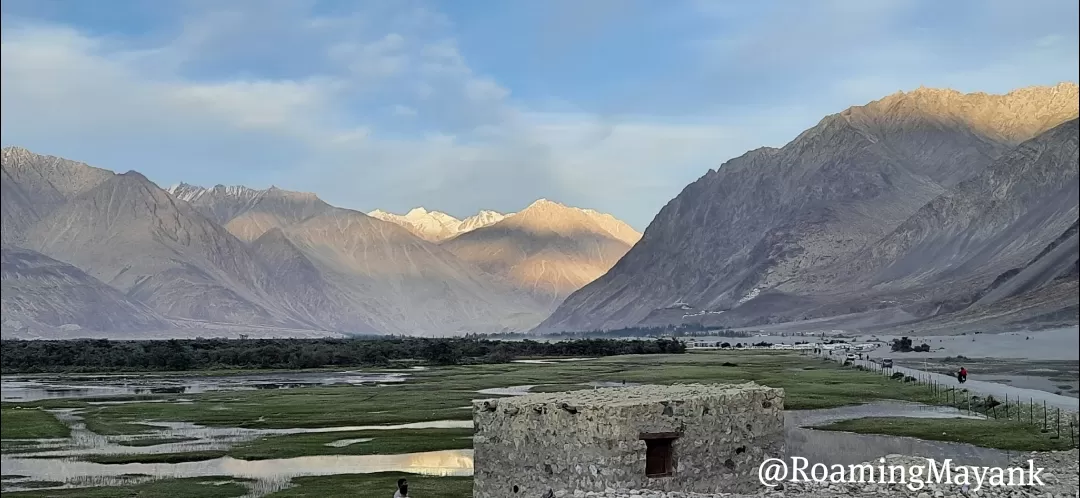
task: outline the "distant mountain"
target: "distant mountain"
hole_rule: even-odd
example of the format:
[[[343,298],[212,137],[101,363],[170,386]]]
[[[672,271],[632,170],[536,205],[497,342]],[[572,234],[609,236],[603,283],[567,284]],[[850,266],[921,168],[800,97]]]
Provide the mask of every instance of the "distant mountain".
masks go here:
[[[602,275],[625,254],[640,235],[627,225],[611,216],[594,211],[569,207],[543,198],[517,213],[507,216],[493,224],[463,233],[443,243],[443,247],[464,260],[474,264],[488,272],[505,277],[517,286],[535,294],[549,297],[555,305],[566,295]]]
[[[834,270],[838,274],[828,280],[884,291],[926,286],[954,295],[973,278],[980,288],[1001,273],[1027,264],[1047,246],[1077,222],[1080,193],[1078,185],[1078,119],[1073,119],[1015,147],[994,161],[981,173],[929,202],[885,237],[862,250],[849,262]]]
[[[509,215],[490,210],[480,210],[477,214],[463,219],[456,228],[456,234],[464,233],[481,228],[492,225],[502,220]]]
[[[394,223],[405,228],[417,236],[431,242],[440,242],[469,231],[491,225],[503,219],[506,215],[494,211],[484,210],[475,215],[462,220],[438,211],[429,211],[422,207],[416,207],[404,215],[400,215],[380,210],[375,210],[368,213],[369,216]]]
[[[620,240],[631,246],[637,243],[643,235],[626,223],[616,218],[612,214],[603,213],[590,209],[582,209],[583,212],[615,238]]]
[[[484,210],[471,217],[460,220],[444,213],[419,207],[401,215],[378,210],[370,212],[370,216],[397,224],[425,240],[437,243],[464,261],[468,262],[553,306],[571,292],[604,274],[642,235],[612,215],[589,209],[573,208],[542,198],[520,212],[507,214]]]
[[[228,186],[218,185],[211,188],[205,188],[182,183],[168,188],[170,194],[189,203],[200,212],[242,240],[249,242],[253,241],[272,228],[280,228],[303,220],[313,215],[327,211],[332,207],[318,198],[315,194],[289,191],[273,187],[261,191],[241,186]]]
[[[991,306],[1006,299],[1034,293],[1064,281],[1076,281],[1080,273],[1080,237],[1077,230],[1079,222],[1075,222],[1056,239],[1049,244],[1033,259],[1022,266],[1008,270],[999,275],[991,284],[977,293],[976,306]]]
[[[420,238],[433,242],[441,241],[456,235],[462,222],[456,218],[438,211],[429,211],[422,207],[416,207],[404,215],[400,215],[379,210],[371,211],[368,216],[396,224],[408,230]]]
[[[973,294],[961,293],[957,297],[931,304],[941,313],[917,322],[918,331],[928,333],[954,333],[962,331],[988,331],[1035,327],[1049,327],[1074,325],[1080,321],[1080,303],[1077,298],[1080,287],[1080,242],[1077,231],[1078,223],[1074,222],[1067,230],[1044,248],[1035,258],[1023,265],[1003,272],[990,283]],[[910,324],[896,324],[891,331],[905,333],[910,329]],[[890,332],[889,327],[879,327],[880,332]]]
[[[319,288],[326,301],[335,304],[324,307],[311,306],[308,312],[321,322],[344,320],[353,326],[409,335],[426,335],[527,329],[542,320],[547,310],[540,303],[494,276],[479,271],[436,244],[420,239],[402,227],[350,210],[335,208],[284,229],[275,244],[279,260],[290,260],[310,286]],[[265,236],[257,241],[261,254],[269,243]]]
[[[143,304],[133,300],[75,267],[29,250],[4,247],[0,261],[4,331],[31,335],[40,333],[45,329],[69,330],[74,337],[83,329],[121,333],[136,330],[161,330],[170,327],[166,319]]]
[[[33,226],[26,234],[25,247],[77,266],[96,278],[168,316],[216,322],[270,325],[300,325],[274,307],[273,277],[258,263],[245,245],[226,230],[198,212],[190,204],[176,199],[135,171],[114,176],[74,198]]]
[[[917,289],[927,281],[918,275],[955,272],[959,256],[969,266],[992,260],[1006,266],[1028,258],[1075,220],[1076,194],[1045,187],[1070,178],[1075,185],[1076,158],[1069,159],[1069,142],[1060,140],[1071,128],[1054,128],[1078,115],[1077,85],[1069,84],[1018,90],[1005,95],[965,94],[949,90],[922,89],[901,93],[827,117],[780,149],[761,148],[731,160],[687,187],[661,210],[639,241],[608,273],[570,295],[537,331],[580,330],[703,320],[726,326],[742,326],[862,312],[937,300],[935,289]],[[1023,210],[1013,216],[969,216],[952,224],[953,215],[932,206],[964,202],[961,198],[999,192],[999,176],[981,177],[987,169],[1005,169],[1035,162],[1025,167],[1032,178],[1017,177],[1008,197],[1027,207],[1028,191],[1047,194],[1050,207],[1029,211],[1043,226],[1023,227]],[[946,219],[930,227],[925,242],[904,241],[918,233],[901,226],[924,226],[936,214]],[[896,250],[896,261],[910,254],[910,263],[886,263],[889,257],[866,256],[867,251],[880,255],[909,244],[926,251]],[[950,289],[967,292],[984,280],[978,279]],[[966,244],[968,240],[996,245],[986,252]],[[950,250],[930,251],[936,240],[949,241]],[[690,310],[672,309],[671,302],[686,301]],[[1022,245],[997,245],[1030,236]],[[1051,134],[1035,143],[1026,142],[1052,129]],[[991,209],[999,204],[970,204]],[[916,308],[919,313],[934,313],[933,309]]]
[[[101,336],[234,334],[299,335],[374,333],[437,335],[514,330],[559,331],[686,323],[731,327],[812,325],[876,331],[919,324],[920,330],[952,330],[995,323],[1024,327],[1077,322],[1077,235],[1078,206],[1077,85],[1063,84],[994,95],[927,89],[899,93],[826,117],[783,147],[755,149],[704,175],[667,203],[642,235],[613,216],[542,199],[513,214],[484,211],[463,220],[418,207],[403,216],[374,210],[371,215],[331,206],[314,195],[271,188],[177,185],[165,191],[135,171],[121,174],[11,146],[2,152],[4,335],[63,337],[69,330],[99,331]]]
[[[21,147],[5,147],[0,153],[2,168],[0,172],[3,236],[3,243],[17,243],[31,225],[66,203],[70,199],[112,177],[112,172],[65,159],[35,154]]]
[[[5,280],[5,334],[65,336],[57,327],[129,334],[135,329],[186,336],[237,332],[261,335],[311,335],[306,331],[324,331],[326,335],[384,333],[430,335],[526,330],[540,322],[551,305],[396,225],[357,212],[330,206],[313,195],[273,188],[258,190],[239,186],[203,188],[182,183],[164,191],[137,172],[119,174],[14,148],[4,150]],[[501,215],[486,212],[464,221],[478,227]],[[42,266],[64,278],[28,278],[43,274]],[[101,303],[101,316],[93,315],[94,303]]]
[[[354,303],[350,296],[338,293],[334,285],[303,250],[290,240],[280,228],[271,228],[251,244],[252,250],[269,271],[279,276],[278,283],[288,289],[293,298],[281,304],[291,314],[311,323],[316,323],[330,330],[345,331],[354,334],[377,334],[385,332],[373,326],[368,314],[370,310],[361,295]]]

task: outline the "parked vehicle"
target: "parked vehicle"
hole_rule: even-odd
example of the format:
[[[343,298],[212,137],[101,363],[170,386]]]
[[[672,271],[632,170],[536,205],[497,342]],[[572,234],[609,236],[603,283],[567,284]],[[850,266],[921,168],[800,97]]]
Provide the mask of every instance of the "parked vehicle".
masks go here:
[[[885,368],[892,368],[893,366],[893,361],[891,358],[887,358],[882,360],[882,367]]]

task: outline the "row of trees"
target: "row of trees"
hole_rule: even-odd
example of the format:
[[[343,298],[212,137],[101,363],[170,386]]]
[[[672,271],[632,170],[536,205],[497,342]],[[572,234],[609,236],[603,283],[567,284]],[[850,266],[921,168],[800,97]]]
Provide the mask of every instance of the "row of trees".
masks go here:
[[[635,326],[616,329],[575,332],[561,332],[546,334],[543,337],[554,338],[653,338],[677,336],[682,337],[750,337],[752,333],[721,328],[711,328],[699,323],[684,323],[684,324],[660,326]],[[516,339],[526,337],[536,337],[525,333],[507,333],[503,334],[490,334],[477,337]]]
[[[686,347],[679,341],[666,339],[638,340],[579,339],[554,342],[522,341],[499,341],[477,338],[436,338],[381,337],[375,338],[325,339],[211,339],[139,341],[81,340],[43,341],[0,340],[0,371],[6,373],[153,371],[181,371],[207,369],[292,369],[330,367],[385,366],[406,361],[438,365],[508,362],[515,358],[538,357],[594,357],[629,354],[684,353]]]
[[[915,347],[912,340],[906,336],[899,339],[894,339],[891,346],[891,350],[894,352],[927,352],[931,350],[929,344],[923,343]]]

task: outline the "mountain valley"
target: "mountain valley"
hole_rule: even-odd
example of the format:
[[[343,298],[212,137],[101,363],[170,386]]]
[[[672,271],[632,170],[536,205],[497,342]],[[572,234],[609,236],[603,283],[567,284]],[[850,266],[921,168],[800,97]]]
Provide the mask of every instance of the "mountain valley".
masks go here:
[[[992,95],[923,88],[898,93],[826,117],[781,148],[756,148],[704,174],[661,209],[643,234],[611,215],[540,199],[510,214],[486,210],[461,218],[419,206],[401,215],[378,209],[365,213],[333,206],[311,193],[221,185],[207,188],[181,183],[164,190],[136,171],[120,173],[15,147],[3,148],[4,337],[81,337],[91,332],[119,337],[141,331],[217,335],[230,330],[264,334],[393,334],[430,336],[531,331],[539,333],[693,324],[709,327],[748,328],[784,324],[868,331],[918,328],[1037,326],[1077,322],[1078,94],[1075,82]]]
[[[608,273],[570,295],[536,331],[588,330],[693,323],[722,327],[752,327],[768,324],[848,316],[862,329],[913,322],[964,308],[1001,273],[1027,263],[1077,220],[1077,85],[1064,82],[1056,86],[1026,88],[1004,95],[964,94],[948,90],[921,89],[898,94],[827,117],[780,149],[762,148],[733,159],[694,182],[659,212],[638,243]],[[1070,321],[1076,322],[1074,296]],[[689,309],[671,303],[684,302]]]
[[[530,207],[509,216],[486,210],[463,220],[419,208],[403,218],[375,211],[373,216],[329,205],[314,195],[275,188],[261,190],[240,186],[200,187],[182,183],[163,190],[138,172],[117,173],[13,147],[4,149],[4,335],[26,337],[77,337],[157,331],[188,336],[203,328],[208,336],[234,329],[245,334],[295,336],[299,330],[335,334],[453,335],[527,330],[540,322],[566,293],[605,272],[630,246],[637,232],[609,215],[564,206],[544,200],[537,205],[559,207],[551,211]],[[495,226],[501,235],[490,243],[499,250],[492,254],[465,239],[450,244],[450,239]],[[530,222],[564,227],[568,239],[530,240]],[[515,271],[523,257],[504,262],[499,253],[530,255],[529,263],[547,269],[525,281]],[[581,245],[608,243],[613,247],[597,257],[580,255]],[[442,220],[455,232],[440,238],[423,230]]]

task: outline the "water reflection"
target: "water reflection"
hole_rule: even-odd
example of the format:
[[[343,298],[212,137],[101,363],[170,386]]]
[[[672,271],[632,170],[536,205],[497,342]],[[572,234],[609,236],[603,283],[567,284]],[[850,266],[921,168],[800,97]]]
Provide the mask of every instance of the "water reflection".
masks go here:
[[[250,496],[260,496],[286,488],[293,477],[396,471],[441,476],[472,476],[472,450],[453,450],[394,455],[334,455],[251,461],[227,457],[195,462],[161,463],[101,464],[76,460],[87,455],[176,453],[229,449],[235,444],[266,436],[311,433],[440,428],[471,428],[472,420],[442,420],[407,424],[308,428],[261,429],[208,427],[186,422],[143,422],[158,430],[138,435],[103,436],[88,430],[82,421],[78,409],[51,410],[62,421],[73,429],[69,439],[5,440],[6,443],[35,443],[32,452],[1,455],[2,475],[24,477],[4,480],[4,491],[16,490],[20,481],[56,481],[65,483],[64,487],[130,484],[151,478],[226,476],[255,479]],[[834,409],[785,412],[785,440],[787,455],[806,457],[810,462],[844,465],[870,461],[889,454],[902,454],[941,459],[950,458],[964,465],[994,466],[1007,464],[1010,456],[1007,452],[958,443],[925,441],[917,439],[812,430],[807,427],[856,418],[869,417],[976,418],[949,407],[936,407],[912,403],[887,401]],[[515,386],[506,388],[483,390],[482,394],[501,395],[526,394],[533,386]],[[371,442],[374,438],[354,438],[332,441],[326,446],[339,447]],[[145,438],[180,440],[149,446],[128,446],[124,445]]]
[[[899,454],[938,459],[950,458],[964,465],[991,466],[1003,466],[1009,463],[1010,452],[960,443],[930,441],[913,438],[815,430],[806,428],[855,418],[874,417],[945,418],[983,418],[967,415],[953,407],[942,407],[892,401],[885,401],[863,405],[821,410],[789,411],[785,413],[785,439],[788,456],[801,456],[814,463],[850,465],[873,460],[889,454]]]
[[[0,380],[0,397],[7,402],[25,402],[51,399],[172,394],[194,394],[217,391],[245,391],[263,389],[287,389],[299,387],[338,385],[390,384],[405,382],[411,373],[421,368],[372,372],[348,371],[338,372],[280,373],[210,377],[157,376],[151,375],[132,376],[116,375],[92,376],[7,376]]]
[[[20,458],[52,458],[97,455],[142,455],[227,450],[236,444],[251,441],[262,437],[301,434],[388,430],[466,428],[473,427],[472,420],[443,420],[387,425],[338,426],[332,427],[267,429],[224,427],[209,427],[187,422],[144,422],[140,423],[160,429],[148,433],[133,435],[104,436],[88,430],[78,413],[78,409],[49,410],[72,429],[71,437],[66,439],[4,440],[19,443],[34,443],[33,447],[19,453]],[[142,440],[159,440],[170,440],[162,444],[139,446],[128,445]]]
[[[479,394],[490,396],[521,396],[530,394],[530,390],[536,387],[536,385],[521,385],[519,386],[515,386],[483,389],[476,391]]]
[[[252,479],[262,482],[260,489],[268,493],[286,488],[290,479],[297,477],[388,472],[401,472],[438,476],[472,476],[472,450],[446,450],[429,452],[393,455],[338,455],[310,456],[281,459],[249,461],[225,457],[211,460],[170,464],[154,463],[103,464],[67,459],[35,459],[0,457],[0,466],[3,474],[27,476],[34,480],[68,482],[86,479],[123,476],[133,474],[146,474],[161,478],[175,478],[225,476]]]
[[[352,439],[345,439],[333,441],[325,444],[325,446],[338,448],[350,446],[354,444],[360,443],[364,443],[369,442],[374,440],[374,438],[354,438]]]
[[[553,358],[551,359],[525,359],[511,360],[512,363],[535,364],[555,364],[567,362],[574,362],[592,360],[597,358]]]

